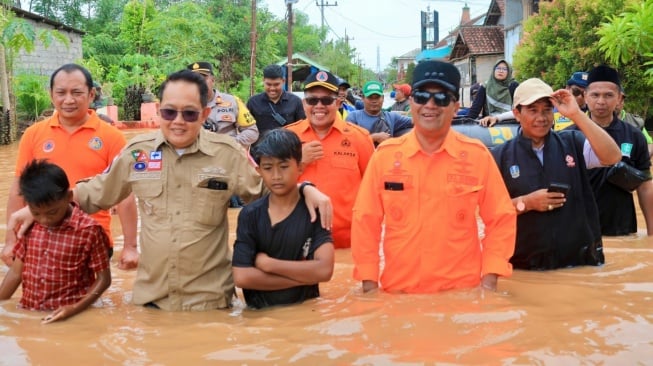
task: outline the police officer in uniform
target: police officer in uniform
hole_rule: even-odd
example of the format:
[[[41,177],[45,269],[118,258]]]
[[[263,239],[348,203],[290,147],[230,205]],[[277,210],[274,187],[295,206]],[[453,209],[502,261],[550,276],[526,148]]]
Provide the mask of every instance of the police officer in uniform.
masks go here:
[[[227,134],[233,137],[242,145],[247,148],[258,139],[259,133],[255,120],[246,106],[238,97],[230,94],[218,92],[214,87],[214,76],[212,63],[207,62],[196,62],[187,66],[189,70],[201,74],[205,78],[209,91],[209,101],[208,105],[211,109],[211,112],[204,124],[204,128],[210,131],[214,132]]]

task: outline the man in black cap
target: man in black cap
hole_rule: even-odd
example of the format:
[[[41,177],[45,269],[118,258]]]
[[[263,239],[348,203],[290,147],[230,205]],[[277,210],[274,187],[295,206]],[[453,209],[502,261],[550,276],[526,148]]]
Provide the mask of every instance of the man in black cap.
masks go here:
[[[339,113],[342,119],[345,121],[349,113],[356,110],[354,105],[349,99],[349,97],[354,98],[350,91],[351,85],[347,81],[343,79],[338,79],[338,98],[342,101],[339,109]]]
[[[422,61],[414,69],[410,105],[414,129],[407,134],[388,140],[379,146],[369,163],[353,208],[352,237],[352,252],[354,263],[354,278],[361,281],[365,292],[381,287],[387,292],[416,293],[431,293],[450,289],[480,286],[492,290],[496,289],[498,276],[511,276],[512,270],[509,260],[514,248],[516,227],[515,220],[516,213],[492,156],[480,141],[465,136],[450,128],[459,105],[460,72],[453,64],[437,61]],[[478,212],[485,223],[485,235],[482,242],[479,238],[476,216]],[[382,247],[385,266],[381,271],[379,248]]]
[[[615,69],[601,64],[590,71],[588,77],[588,85],[585,95],[590,114],[590,118],[610,135],[621,149],[622,162],[650,177],[650,168],[651,164],[646,139],[640,130],[620,120],[615,114],[615,110],[621,98],[621,85],[618,73]],[[599,211],[602,234],[610,236],[626,235],[637,232],[637,220],[632,191],[616,185],[617,183],[611,175],[615,173],[619,174],[620,170],[609,168],[600,168],[590,170],[590,179]],[[653,235],[653,184],[650,179],[642,183],[636,188],[640,206],[645,219],[648,236]]]
[[[571,92],[582,111],[587,112],[588,108],[585,99],[585,91],[588,85],[588,73],[586,72],[579,71],[573,73],[571,77],[566,84],[566,89]],[[572,120],[564,116],[556,110],[554,110],[554,130],[558,131],[566,128],[574,124]]]
[[[267,131],[273,129],[278,128],[297,121],[306,118],[301,98],[291,93],[284,91],[283,87],[285,82],[283,69],[280,65],[273,64],[265,67],[263,71],[263,82],[264,92],[251,96],[247,103],[247,106],[255,118],[261,136]]]
[[[204,128],[213,132],[227,134],[231,136],[244,147],[247,148],[258,139],[259,133],[256,122],[245,105],[240,98],[230,94],[218,92],[214,87],[215,82],[213,68],[212,64],[208,62],[196,62],[188,65],[188,69],[203,75],[209,90],[209,101],[208,105],[211,109],[211,113],[203,124]]]

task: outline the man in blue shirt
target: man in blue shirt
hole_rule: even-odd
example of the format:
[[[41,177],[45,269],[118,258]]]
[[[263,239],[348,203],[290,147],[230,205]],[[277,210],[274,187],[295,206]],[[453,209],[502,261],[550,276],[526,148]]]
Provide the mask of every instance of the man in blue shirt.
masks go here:
[[[376,81],[368,81],[363,88],[363,97],[364,109],[349,112],[345,120],[358,125],[368,130],[374,142],[375,146],[391,137],[398,137],[410,131],[413,127],[412,120],[408,117],[395,112],[389,112],[382,109],[384,99],[382,83]]]

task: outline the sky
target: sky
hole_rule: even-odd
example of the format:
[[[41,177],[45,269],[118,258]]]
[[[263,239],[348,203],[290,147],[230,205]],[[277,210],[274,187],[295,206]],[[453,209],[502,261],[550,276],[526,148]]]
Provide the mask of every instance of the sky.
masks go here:
[[[293,7],[293,11],[300,11],[308,15],[310,24],[321,26],[322,20],[320,8],[316,3],[333,4],[324,8],[325,26],[329,28],[328,39],[344,39],[346,34],[350,40],[350,44],[357,50],[364,67],[375,71],[382,70],[391,63],[391,59],[421,47],[420,11],[437,10],[439,14],[439,39],[443,38],[459,24],[465,2],[469,6],[472,18],[486,12],[491,0],[313,0],[299,0]],[[259,7],[265,6],[280,19],[284,19],[287,8],[284,0],[259,0]]]

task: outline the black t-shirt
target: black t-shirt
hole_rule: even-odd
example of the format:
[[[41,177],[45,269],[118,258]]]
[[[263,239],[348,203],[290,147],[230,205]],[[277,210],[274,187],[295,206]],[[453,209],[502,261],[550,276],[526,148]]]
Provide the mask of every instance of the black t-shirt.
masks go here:
[[[602,235],[611,236],[625,235],[637,232],[637,221],[633,194],[618,187],[607,181],[608,168],[596,168],[589,171],[590,180],[598,206]],[[615,141],[622,151],[622,161],[642,171],[649,171],[651,166],[646,139],[640,130],[620,120],[615,117],[609,126],[604,129]],[[578,128],[574,124],[573,128]]]
[[[259,131],[259,136],[263,136],[266,131],[278,128],[306,118],[305,112],[303,107],[302,100],[296,95],[284,91],[281,97],[277,103],[272,102],[265,93],[260,93],[251,97],[247,103],[247,107],[250,112],[256,121],[256,124]],[[274,118],[274,113],[285,119],[285,124]]]
[[[322,244],[333,242],[330,232],[322,228],[319,217],[314,223],[310,223],[310,216],[303,199],[300,199],[297,205],[290,215],[280,222],[271,227],[268,211],[269,203],[269,195],[249,204],[242,209],[238,217],[237,238],[234,246],[233,261],[233,267],[254,267],[256,254],[262,251],[271,257],[284,260],[312,260],[315,252]],[[318,284],[304,286],[299,286],[281,290],[274,290],[270,291],[243,289],[243,293],[248,306],[255,308],[261,308],[270,306],[297,303],[320,296]]]

